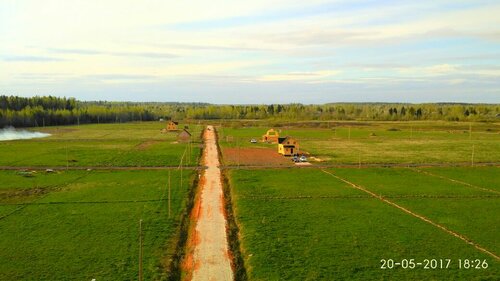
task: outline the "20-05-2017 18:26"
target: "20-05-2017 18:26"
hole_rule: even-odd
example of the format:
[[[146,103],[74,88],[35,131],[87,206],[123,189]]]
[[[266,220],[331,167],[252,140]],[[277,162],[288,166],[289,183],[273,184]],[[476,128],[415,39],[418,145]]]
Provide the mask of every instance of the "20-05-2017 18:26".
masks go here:
[[[394,269],[398,268],[407,269],[413,269],[420,268],[425,270],[432,269],[447,269],[451,268],[466,269],[488,269],[488,263],[486,259],[459,259],[455,260],[449,259],[422,259],[424,260],[408,259],[395,260],[393,259],[380,259],[380,269]]]

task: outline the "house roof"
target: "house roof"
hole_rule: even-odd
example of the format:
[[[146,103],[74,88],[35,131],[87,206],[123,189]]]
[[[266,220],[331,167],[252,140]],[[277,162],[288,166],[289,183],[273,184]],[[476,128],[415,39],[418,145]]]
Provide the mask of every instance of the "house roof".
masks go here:
[[[270,134],[271,133],[275,134],[278,132],[272,128],[270,129],[266,132],[266,134]]]
[[[285,136],[287,137],[280,137],[278,138],[278,142],[279,144],[283,144],[285,141],[289,139],[292,140],[293,138],[289,136]]]
[[[191,134],[188,130],[184,129],[178,134],[180,135],[184,133],[189,134],[187,135],[191,136]]]

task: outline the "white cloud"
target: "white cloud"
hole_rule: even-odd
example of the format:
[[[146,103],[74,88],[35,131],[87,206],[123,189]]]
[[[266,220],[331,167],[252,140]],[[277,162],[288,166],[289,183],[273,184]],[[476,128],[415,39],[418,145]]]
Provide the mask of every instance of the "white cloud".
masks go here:
[[[261,76],[256,80],[263,81],[318,81],[326,79],[331,77],[340,73],[340,71],[326,70],[320,70],[322,71],[304,72],[293,72],[282,74],[274,74]]]

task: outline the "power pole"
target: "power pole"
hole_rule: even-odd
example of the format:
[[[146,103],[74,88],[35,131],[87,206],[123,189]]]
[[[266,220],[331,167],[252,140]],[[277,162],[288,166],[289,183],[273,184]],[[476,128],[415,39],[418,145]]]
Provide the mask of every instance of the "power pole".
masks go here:
[[[184,155],[183,156],[181,159],[180,168],[180,187],[182,191],[183,183],[183,176],[182,178],[183,171],[183,167],[182,167]]]
[[[143,243],[142,224],[142,219],[140,219],[139,224],[139,281],[143,281]]]
[[[171,216],[171,172],[169,169],[168,174],[168,218],[172,217]]]
[[[68,147],[66,144],[66,170],[70,169],[69,168],[69,162],[68,151]]]
[[[474,158],[475,146],[473,143],[472,148],[471,162],[471,166],[474,167]]]

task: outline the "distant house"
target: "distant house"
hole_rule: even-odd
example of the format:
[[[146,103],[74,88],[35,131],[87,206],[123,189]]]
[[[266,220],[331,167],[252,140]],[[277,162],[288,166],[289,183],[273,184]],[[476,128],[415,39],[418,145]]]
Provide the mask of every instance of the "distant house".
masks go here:
[[[279,134],[276,130],[272,129],[270,129],[265,133],[267,134],[263,135],[262,140],[264,142],[274,143],[278,143]]]
[[[167,131],[177,131],[178,129],[178,122],[173,121],[169,121],[167,124]]]
[[[191,138],[191,134],[187,129],[183,129],[178,135],[177,138],[179,142],[189,142]]]
[[[299,145],[296,139],[288,136],[283,138],[278,138],[278,153],[284,156],[291,156],[295,155],[299,153]]]

